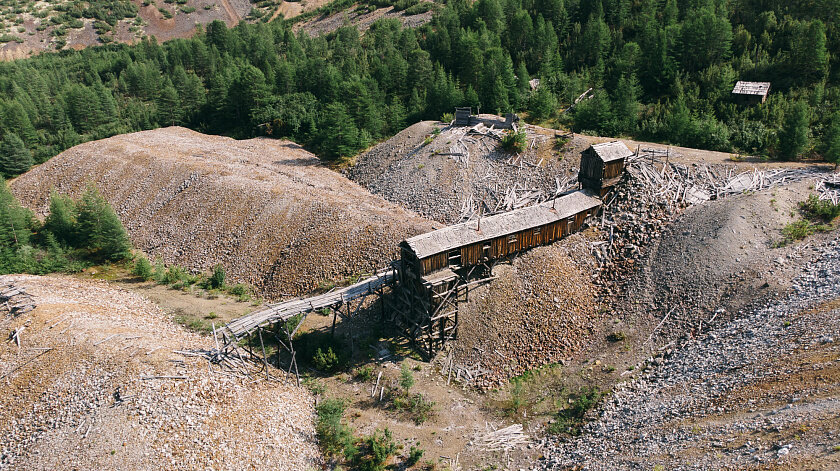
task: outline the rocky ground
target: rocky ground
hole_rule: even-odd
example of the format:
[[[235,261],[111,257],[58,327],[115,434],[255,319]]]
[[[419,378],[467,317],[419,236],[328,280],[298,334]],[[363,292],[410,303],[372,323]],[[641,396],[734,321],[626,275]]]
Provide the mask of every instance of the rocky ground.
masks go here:
[[[368,30],[373,23],[381,19],[398,19],[404,27],[416,28],[432,20],[434,10],[414,15],[407,15],[405,11],[395,11],[393,6],[368,10],[369,7],[356,8],[340,11],[330,15],[321,16],[297,23],[293,26],[296,31],[304,31],[311,37],[332,33],[341,27],[350,24],[355,26],[362,32]],[[285,18],[291,18],[314,8],[308,4],[304,8],[285,7],[286,12],[282,12]]]
[[[321,462],[315,438],[313,400],[305,390],[289,385],[240,379],[210,370],[205,359],[177,354],[175,350],[207,349],[212,340],[183,330],[143,297],[100,281],[82,281],[65,277],[43,277],[17,275],[0,277],[0,285],[20,288],[30,295],[37,308],[18,317],[0,313],[0,329],[3,333],[18,332],[17,340],[0,344],[0,374],[4,392],[0,397],[0,469],[247,469],[270,465],[278,469],[308,470]]]
[[[790,294],[743,315],[696,338],[688,338],[650,358],[643,376],[618,386],[606,401],[597,419],[585,427],[581,438],[555,442],[539,465],[539,469],[650,469],[656,465],[664,469],[835,469],[840,467],[840,326],[840,242],[835,237],[817,247],[818,257],[794,280]]]
[[[514,156],[500,147],[498,138],[477,135],[465,136],[465,127],[451,127],[444,123],[432,121],[424,121],[411,126],[357,158],[355,164],[346,171],[348,177],[376,194],[434,220],[448,224],[459,222],[466,204],[472,201],[477,212],[480,200],[491,206],[480,208],[486,214],[500,210],[497,205],[513,187],[538,192],[545,198],[556,191],[558,177],[564,180],[576,178],[580,152],[561,153],[555,148],[554,132],[535,127],[528,127],[528,149],[522,155]],[[480,115],[487,120],[502,120],[494,115]]]
[[[510,378],[546,364],[562,362],[581,352],[589,341],[595,325],[603,320],[604,312],[600,310],[591,274],[597,265],[590,252],[590,242],[594,235],[591,231],[583,234],[577,234],[550,246],[536,248],[515,258],[510,265],[498,265],[493,272],[496,277],[491,283],[471,290],[468,303],[464,304],[459,315],[458,339],[452,343],[452,357],[456,366],[470,370],[472,375],[481,374],[469,386],[484,389],[501,386]]]
[[[435,224],[378,197],[322,165],[316,156],[289,142],[265,138],[238,141],[175,127],[117,136],[76,146],[12,181],[12,192],[27,206],[44,216],[48,211],[50,190],[77,196],[88,183],[94,183],[122,219],[134,245],[153,257],[160,256],[168,264],[178,264],[194,271],[207,270],[221,262],[231,280],[252,284],[262,296],[271,299],[307,294],[323,283],[341,281],[346,277],[380,269],[396,257],[398,243],[405,238],[436,228]]]

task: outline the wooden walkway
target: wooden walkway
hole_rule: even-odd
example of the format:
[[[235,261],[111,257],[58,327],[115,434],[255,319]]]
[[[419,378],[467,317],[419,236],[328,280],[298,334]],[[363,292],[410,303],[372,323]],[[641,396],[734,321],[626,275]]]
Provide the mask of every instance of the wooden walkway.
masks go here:
[[[262,327],[280,322],[284,322],[301,313],[305,314],[314,311],[338,306],[358,298],[367,296],[375,293],[385,286],[393,284],[397,277],[396,267],[391,267],[355,284],[323,294],[303,299],[297,299],[279,303],[267,305],[263,308],[232,321],[226,325],[226,329],[237,339],[247,336]]]

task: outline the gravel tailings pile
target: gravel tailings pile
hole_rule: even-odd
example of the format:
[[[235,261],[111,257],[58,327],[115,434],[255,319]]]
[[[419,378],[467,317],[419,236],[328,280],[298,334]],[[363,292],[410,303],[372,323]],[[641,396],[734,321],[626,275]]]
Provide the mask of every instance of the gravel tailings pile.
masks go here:
[[[452,346],[455,369],[463,368],[482,374],[470,384],[481,389],[499,386],[512,377],[548,363],[563,361],[581,351],[589,341],[594,326],[600,319],[595,300],[596,292],[590,274],[596,262],[589,252],[588,234],[577,234],[549,246],[535,248],[515,258],[512,264],[499,264],[494,271],[497,278],[489,283],[470,292],[470,301],[460,313],[458,337]]]
[[[597,419],[586,426],[581,438],[553,443],[540,467],[544,469],[650,469],[656,464],[668,469],[840,469],[840,359],[840,241],[834,238],[816,249],[820,255],[794,281],[791,294],[762,308],[753,310],[724,326],[712,330],[700,338],[689,340],[676,353],[669,350],[650,360],[643,376],[618,387],[606,401]]]
[[[126,225],[134,245],[153,256],[161,256],[169,264],[177,263],[195,271],[208,270],[216,264],[223,264],[232,280],[250,282],[262,296],[273,299],[308,293],[325,280],[339,281],[345,277],[382,268],[396,256],[399,241],[434,228],[434,224],[376,196],[320,164],[318,158],[293,143],[265,138],[240,141],[175,127],[118,136],[74,147],[14,180],[12,190],[25,205],[44,215],[48,210],[50,189],[78,196],[88,181],[95,183]]]
[[[410,209],[426,217],[448,224],[459,223],[464,203],[470,199],[491,203],[503,198],[508,189],[515,186],[540,191],[545,196],[554,194],[557,186],[556,178],[576,177],[579,153],[575,151],[571,158],[560,158],[552,152],[553,131],[527,126],[528,144],[536,139],[538,143],[511,161],[512,155],[501,148],[497,139],[487,136],[476,135],[464,140],[463,128],[454,128],[439,122],[425,121],[411,126],[357,158],[357,163],[346,172],[351,179],[390,201]],[[452,155],[453,147],[463,149],[464,145],[469,153],[468,159],[461,155]],[[491,115],[479,115],[484,119],[491,120],[497,118]],[[442,130],[437,136],[432,135],[435,129]],[[485,215],[496,208],[484,209]],[[429,135],[433,141],[424,144]]]
[[[616,317],[632,316],[641,318],[651,314],[661,321],[668,314],[657,333],[662,339],[673,340],[684,333],[699,330],[702,323],[716,315],[718,321],[729,319],[756,301],[774,296],[788,288],[801,262],[797,247],[773,247],[774,243],[782,239],[781,230],[785,225],[798,219],[798,203],[807,199],[812,181],[804,180],[784,187],[725,198],[688,208],[666,226],[639,224],[648,220],[647,214],[626,211],[620,212],[617,234],[625,227],[650,227],[649,234],[662,234],[649,241],[629,238],[647,251],[646,257],[623,237],[618,237],[624,245],[624,263],[633,258],[638,270],[627,283],[627,291],[617,304]],[[634,194],[623,195],[621,188],[618,199],[632,200]],[[652,206],[641,201],[640,206],[644,208]]]
[[[20,346],[8,341],[0,345],[0,372],[4,392],[0,397],[0,469],[252,469],[270,467],[275,469],[306,470],[319,467],[320,459],[314,429],[313,399],[305,390],[292,386],[235,378],[208,371],[206,360],[175,354],[173,350],[208,348],[210,340],[176,326],[154,305],[141,296],[98,281],[82,281],[70,278],[16,275],[0,277],[0,285],[13,284],[32,296],[38,308],[16,317],[0,312],[0,329],[5,337],[9,331],[20,331]]]

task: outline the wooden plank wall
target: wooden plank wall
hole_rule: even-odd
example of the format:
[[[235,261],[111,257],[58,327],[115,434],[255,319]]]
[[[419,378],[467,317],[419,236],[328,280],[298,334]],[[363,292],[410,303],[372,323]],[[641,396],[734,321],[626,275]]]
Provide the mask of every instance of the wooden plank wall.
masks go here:
[[[425,275],[446,267],[448,266],[448,253],[442,253],[422,259],[422,275]]]
[[[581,175],[587,178],[598,180],[602,179],[603,169],[604,171],[603,163],[600,158],[595,155],[594,151],[590,148],[584,151],[581,156],[580,171]]]
[[[603,174],[603,179],[610,179],[615,178],[621,176],[624,170],[625,159],[619,159],[621,160],[612,161],[605,164]]]
[[[460,248],[461,265],[466,266],[477,265],[485,260],[485,258],[494,259],[501,258],[531,248],[552,243],[572,233],[579,231],[588,216],[594,214],[595,210],[580,212],[572,217],[539,227],[538,231],[533,228],[513,234],[513,239],[508,235],[482,242],[468,245]],[[448,266],[449,259],[448,252],[431,256],[422,260],[422,275],[426,275]]]

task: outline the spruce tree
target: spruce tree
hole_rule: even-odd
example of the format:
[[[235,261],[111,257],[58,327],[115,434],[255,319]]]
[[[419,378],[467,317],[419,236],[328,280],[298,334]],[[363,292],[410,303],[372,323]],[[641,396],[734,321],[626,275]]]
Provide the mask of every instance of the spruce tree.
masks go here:
[[[77,218],[78,214],[75,202],[68,196],[60,194],[53,190],[50,196],[50,212],[45,221],[42,230],[53,235],[58,242],[70,247],[74,247],[78,244],[79,236],[77,229]]]
[[[778,135],[778,146],[777,150],[778,154],[781,158],[792,160],[796,158],[805,151],[809,143],[809,123],[808,108],[805,102],[799,101],[792,106],[786,113],[782,127]]]
[[[15,251],[29,244],[33,215],[28,209],[21,207],[17,200],[13,196],[6,182],[0,178],[0,248],[3,252],[3,259],[9,255],[5,251]]]
[[[7,178],[16,176],[27,171],[33,164],[33,159],[31,153],[26,147],[23,141],[14,133],[8,132],[0,143],[0,173]]]
[[[835,171],[840,163],[840,111],[834,113],[829,126],[824,137],[824,157],[826,161],[831,162],[835,164]]]
[[[123,260],[130,257],[131,245],[125,228],[112,208],[93,185],[89,185],[78,203],[78,229],[80,246],[90,251],[93,257],[111,261]]]

